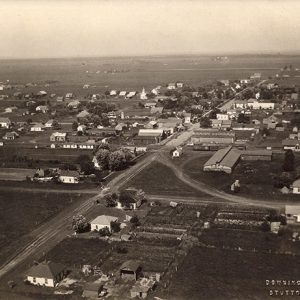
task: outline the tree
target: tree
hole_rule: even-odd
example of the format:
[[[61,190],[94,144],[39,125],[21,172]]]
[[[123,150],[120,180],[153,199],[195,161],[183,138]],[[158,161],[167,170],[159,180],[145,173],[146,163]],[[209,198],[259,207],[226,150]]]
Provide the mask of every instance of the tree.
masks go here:
[[[88,175],[93,174],[95,170],[94,165],[89,156],[87,155],[80,155],[77,159],[78,164],[79,162],[81,172],[82,172],[86,175]]]
[[[250,121],[250,117],[245,115],[246,114],[240,113],[238,116],[238,120],[237,118],[238,123],[249,123]]]
[[[75,215],[77,216],[73,216],[72,225],[73,230],[77,233],[80,233],[85,232],[90,230],[90,225],[87,221],[85,217],[81,215]]]
[[[267,232],[270,231],[270,225],[268,221],[264,221],[261,225],[261,229],[263,232]]]
[[[204,117],[202,118],[201,118],[200,122],[200,126],[204,128],[209,128],[211,125],[211,121],[208,117]]]
[[[117,197],[113,196],[117,194],[111,194],[113,195],[108,194],[110,195],[106,195],[104,198],[106,202],[106,206],[109,207],[115,207],[117,204]]]
[[[130,219],[130,223],[131,223],[135,226],[139,226],[140,224],[140,222],[137,216],[135,215]]]
[[[270,134],[269,128],[268,130],[266,127],[264,127],[261,132],[262,135],[265,136],[269,136]]]
[[[119,170],[123,169],[128,166],[132,158],[132,153],[131,155],[127,154],[129,153],[123,150],[125,149],[120,149],[122,150],[117,150],[109,154],[109,159],[108,157],[109,163],[108,163],[110,171],[111,170]]]
[[[101,149],[103,148],[99,149],[96,155],[96,158],[99,165],[102,170],[104,170],[108,169],[109,163],[109,159],[110,151],[106,149]]]
[[[98,232],[100,236],[110,236],[111,234],[108,228],[109,227],[105,227],[101,229],[98,231]]]
[[[73,131],[77,131],[78,126],[78,122],[74,121],[72,124],[72,127]]]
[[[282,167],[283,171],[289,172],[294,171],[294,161],[295,159],[294,154],[292,150],[287,150],[285,153],[285,155],[284,162]]]
[[[112,231],[116,233],[120,231],[121,230],[120,223],[116,222],[111,221],[113,222],[110,223],[111,229]]]

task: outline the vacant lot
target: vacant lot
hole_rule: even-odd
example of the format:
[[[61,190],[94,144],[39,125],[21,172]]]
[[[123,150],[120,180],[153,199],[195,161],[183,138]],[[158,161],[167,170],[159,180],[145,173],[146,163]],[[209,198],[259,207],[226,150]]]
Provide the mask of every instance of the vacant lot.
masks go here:
[[[53,261],[62,263],[69,268],[73,268],[75,267],[79,268],[83,266],[81,265],[88,264],[94,266],[99,264],[103,256],[105,251],[108,251],[111,247],[108,243],[102,240],[96,239],[67,238],[66,238],[46,254],[46,259]]]
[[[158,296],[164,298],[176,300],[207,299],[211,300],[220,299],[269,299],[269,288],[265,285],[266,280],[277,279],[292,279],[297,280],[300,275],[300,271],[296,263],[295,257],[287,255],[269,254],[233,251],[229,250],[194,247],[185,259],[182,265],[178,268],[178,272],[174,276],[170,286],[166,289],[159,292]],[[276,287],[284,290],[284,287]]]
[[[172,170],[160,163],[154,163],[151,164],[146,168],[139,174],[134,178],[127,183],[127,186],[129,186],[143,189],[147,194],[164,195],[189,196],[202,196],[209,197],[208,195],[200,192],[196,190],[185,184],[176,177]]]
[[[4,262],[7,257],[22,246],[28,233],[28,238],[31,231],[52,217],[74,201],[79,200],[79,195],[75,194],[44,192],[34,192],[34,190],[30,192],[10,191],[1,191],[0,198],[0,217],[1,221],[0,228],[0,264]]]
[[[283,156],[275,156],[272,161],[240,161],[236,168],[234,170],[232,174],[228,174],[221,172],[203,172],[203,164],[210,158],[212,154],[208,154],[207,156],[200,156],[188,161],[183,167],[183,171],[192,178],[200,181],[217,188],[226,192],[230,192],[230,186],[236,179],[240,180],[241,186],[240,195],[249,196],[266,199],[267,196],[270,199],[298,199],[297,195],[282,195],[278,189],[274,188],[274,177],[279,175],[282,172]],[[299,168],[300,164],[300,157],[296,155],[295,160],[296,168]]]

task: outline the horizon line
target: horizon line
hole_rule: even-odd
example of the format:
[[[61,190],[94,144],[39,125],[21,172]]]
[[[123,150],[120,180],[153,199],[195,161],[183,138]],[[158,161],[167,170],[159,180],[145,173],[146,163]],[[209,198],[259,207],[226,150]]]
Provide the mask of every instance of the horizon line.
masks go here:
[[[108,54],[96,55],[90,55],[80,56],[82,55],[75,56],[71,55],[69,56],[65,55],[61,56],[29,57],[20,57],[0,56],[0,60],[32,60],[55,59],[78,59],[101,58],[119,58],[142,57],[170,57],[175,56],[179,57],[190,56],[214,57],[217,56],[222,57],[231,56],[240,56],[263,55],[270,55],[287,56],[300,55],[300,50],[294,50],[278,51],[274,50],[272,51],[264,50],[260,51],[231,52],[229,51],[223,53],[217,52],[208,53],[204,52],[198,52],[190,51],[192,52],[170,53],[144,54],[118,54],[112,55]]]

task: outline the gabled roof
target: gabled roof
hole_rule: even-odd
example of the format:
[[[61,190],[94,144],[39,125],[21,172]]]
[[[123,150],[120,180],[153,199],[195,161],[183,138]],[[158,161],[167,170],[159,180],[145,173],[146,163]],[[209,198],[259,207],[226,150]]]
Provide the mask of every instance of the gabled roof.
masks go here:
[[[300,215],[300,205],[285,205],[285,214],[296,215]]]
[[[61,170],[60,175],[61,176],[76,177],[80,176],[78,175],[80,174],[76,171],[68,170]]]
[[[118,218],[116,217],[104,215],[101,215],[97,217],[90,222],[92,224],[98,224],[105,225],[109,226],[111,222],[114,222],[118,220]]]
[[[49,262],[43,262],[39,264],[34,266],[27,272],[27,276],[30,276],[40,278],[54,279],[55,277],[63,271],[65,270],[65,266],[59,263]]]
[[[132,271],[136,272],[140,267],[141,266],[139,261],[129,260],[125,262],[121,265],[120,270],[120,271],[125,270]]]
[[[0,123],[10,123],[11,122],[9,118],[1,117],[0,118]]]
[[[300,179],[298,179],[294,181],[292,185],[292,187],[299,188],[300,188]]]

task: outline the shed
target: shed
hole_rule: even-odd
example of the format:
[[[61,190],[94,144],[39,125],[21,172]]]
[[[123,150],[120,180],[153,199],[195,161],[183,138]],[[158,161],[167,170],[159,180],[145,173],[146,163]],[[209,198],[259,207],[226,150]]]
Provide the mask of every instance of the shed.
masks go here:
[[[83,292],[82,297],[87,298],[98,298],[103,290],[103,285],[101,283],[93,282],[89,282],[88,284],[87,282],[83,289]]]
[[[121,278],[127,280],[137,280],[140,274],[142,269],[139,261],[129,260],[122,264],[119,270]]]

